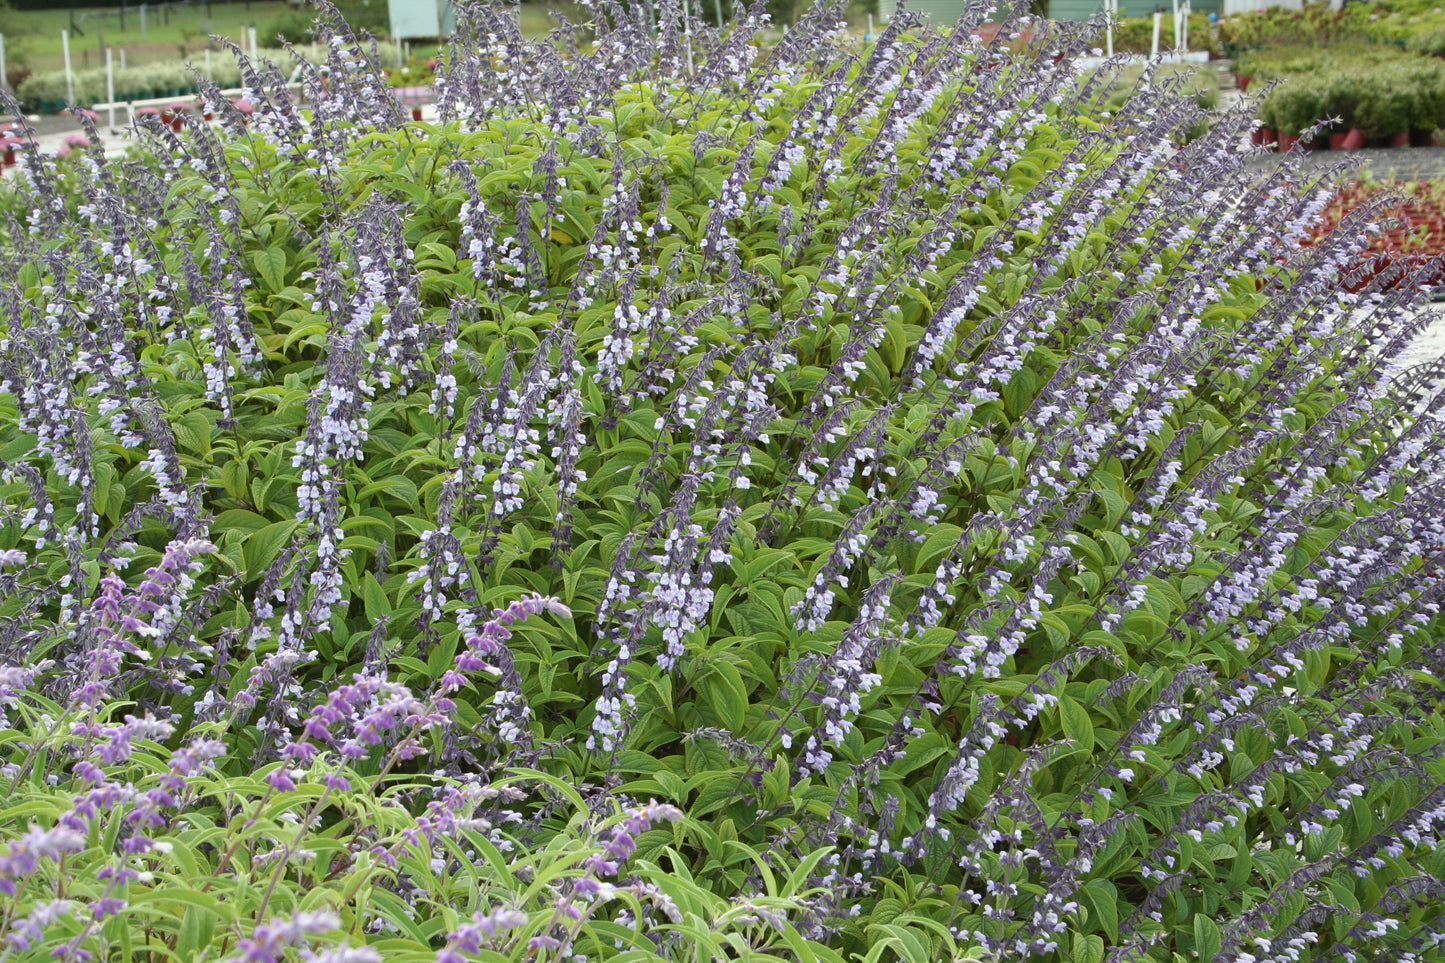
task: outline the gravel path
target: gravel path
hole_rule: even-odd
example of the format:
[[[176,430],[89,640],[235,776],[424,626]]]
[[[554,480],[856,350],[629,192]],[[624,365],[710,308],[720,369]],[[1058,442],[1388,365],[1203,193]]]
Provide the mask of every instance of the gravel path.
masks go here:
[[[1358,164],[1356,171],[1375,180],[1402,181],[1445,178],[1445,147],[1413,147],[1394,149],[1364,149],[1350,152],[1318,151],[1305,152],[1303,159],[1307,168],[1312,170],[1337,165],[1345,160]],[[1249,161],[1252,166],[1265,166],[1279,163],[1278,159],[1266,155]]]

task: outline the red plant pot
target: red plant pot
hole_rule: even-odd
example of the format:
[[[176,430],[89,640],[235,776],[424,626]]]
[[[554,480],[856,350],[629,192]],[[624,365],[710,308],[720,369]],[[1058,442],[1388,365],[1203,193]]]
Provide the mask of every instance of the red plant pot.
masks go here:
[[[1389,142],[1390,147],[1396,149],[1403,148],[1407,148],[1411,146],[1411,133],[1407,130],[1391,135]]]
[[[1285,153],[1295,148],[1300,140],[1299,134],[1287,134],[1281,133],[1279,136],[1279,152]]]
[[[1318,133],[1312,137],[1305,139],[1301,138],[1301,146],[1305,149],[1311,151],[1327,151],[1331,149],[1329,137],[1323,133]]]
[[[414,121],[419,122],[422,120],[422,106],[413,106],[411,113]]]
[[[1246,92],[1252,80],[1251,76],[1236,75],[1236,84],[1241,92]]]
[[[1265,128],[1261,130],[1261,144],[1270,150],[1274,150],[1278,149],[1279,136],[1277,132],[1271,129]]]
[[[1252,146],[1262,146],[1264,143],[1264,137],[1265,133],[1264,128],[1256,127],[1251,129],[1250,134],[1250,141]]]
[[[1345,142],[1347,138],[1347,132],[1331,132],[1329,135],[1329,141],[1330,149],[1336,151],[1345,149]]]
[[[15,149],[13,144],[6,143],[3,148],[3,167],[14,167],[16,162]]]
[[[1351,128],[1346,134],[1342,145],[1342,149],[1349,150],[1355,150],[1362,149],[1365,145],[1366,141],[1363,132],[1356,128]]]

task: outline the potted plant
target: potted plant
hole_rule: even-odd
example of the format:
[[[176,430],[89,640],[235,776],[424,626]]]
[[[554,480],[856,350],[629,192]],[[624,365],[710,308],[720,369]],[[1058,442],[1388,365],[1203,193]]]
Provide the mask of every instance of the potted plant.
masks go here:
[[[1273,115],[1279,135],[1280,151],[1287,151],[1298,142],[1302,133],[1315,127],[1325,112],[1325,100],[1314,75],[1301,75],[1282,84],[1273,91],[1269,100],[1273,105]]]
[[[1324,76],[1320,80],[1324,111],[1327,116],[1334,119],[1330,134],[1330,146],[1332,150],[1356,150],[1364,147],[1366,140],[1364,132],[1358,128],[1356,119],[1361,93],[1359,75],[1339,70]]]
[[[1405,66],[1404,70],[1414,94],[1413,108],[1409,125],[1411,146],[1430,146],[1434,132],[1445,123],[1445,65],[1438,60],[1422,58]]]
[[[1416,98],[1409,88],[1398,83],[1395,70],[1373,74],[1362,82],[1359,101],[1355,117],[1355,124],[1366,136],[1378,139],[1396,140],[1403,131],[1408,144],[1408,134],[1414,110],[1413,102]]]
[[[65,90],[65,80],[63,72],[51,72],[34,74],[25,81],[16,92],[20,100],[40,113],[55,113],[64,106]]]
[[[1270,150],[1276,150],[1278,142],[1278,130],[1273,98],[1268,98],[1258,107],[1259,118],[1256,126],[1251,135],[1251,142],[1256,146],[1263,146]]]

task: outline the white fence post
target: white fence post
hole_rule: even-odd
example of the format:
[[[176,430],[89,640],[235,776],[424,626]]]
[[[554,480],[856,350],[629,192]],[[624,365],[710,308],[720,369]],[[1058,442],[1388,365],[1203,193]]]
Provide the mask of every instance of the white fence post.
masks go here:
[[[0,32],[0,87],[8,86],[8,74],[6,70],[5,61],[4,34]]]
[[[1159,52],[1160,40],[1162,17],[1162,13],[1157,12],[1154,14],[1152,39],[1151,48],[1151,57],[1157,57]]]
[[[109,126],[111,130],[115,130],[115,99],[114,66],[113,52],[111,48],[106,48],[107,85],[107,100],[109,107]]]
[[[61,32],[65,74],[66,75],[67,105],[73,103],[74,98],[72,66],[69,49],[69,41],[68,30],[62,28]]]
[[[690,77],[694,72],[692,34],[692,21],[689,0],[682,0],[683,4],[684,28],[684,33],[686,50],[687,68]]]
[[[143,42],[147,40],[147,5],[143,2],[140,6],[140,26],[141,38]]]

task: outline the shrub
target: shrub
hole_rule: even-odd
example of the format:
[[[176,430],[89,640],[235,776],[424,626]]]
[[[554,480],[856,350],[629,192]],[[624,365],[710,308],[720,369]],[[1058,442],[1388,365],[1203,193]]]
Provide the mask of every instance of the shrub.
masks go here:
[[[66,93],[65,78],[63,72],[57,74],[48,73],[31,74],[16,89],[17,96],[26,103],[33,104],[64,100]]]
[[[1428,131],[1436,129],[1445,123],[1445,65],[1437,61],[1416,61],[1401,64],[1397,82],[1411,93],[1413,110],[1410,119],[1411,129]]]
[[[249,126],[210,90],[230,139],[195,121],[116,165],[93,153],[59,170],[31,152],[0,195],[0,311],[0,565],[0,922],[10,959],[407,960],[1051,960],[1439,958],[1441,784],[1438,365],[1407,377],[1392,368],[1418,327],[1408,294],[1340,290],[1361,240],[1345,234],[1298,247],[1330,193],[1303,171],[1257,172],[1236,155],[1242,111],[1181,151],[1173,141],[1201,115],[1186,87],[1156,83],[1102,122],[1092,114],[1102,86],[1069,65],[1088,37],[1045,24],[1021,53],[974,36],[984,11],[941,33],[897,16],[872,49],[849,46],[820,7],[762,56],[756,15],[717,35],[663,7],[600,10],[587,54],[521,39],[512,7],[472,7],[440,69],[442,124],[405,125],[377,66],[339,32],[300,110],[267,69]]]
[[[1311,46],[1321,49],[1366,43],[1397,51],[1407,48],[1417,36],[1428,34],[1445,25],[1445,13],[1438,4],[1427,0],[1374,0],[1368,3],[1346,4],[1336,10],[1331,3],[1307,3],[1302,8],[1291,10],[1280,6],[1234,15],[1219,23],[1219,36],[1227,56],[1237,56],[1240,51],[1286,45]]]
[[[1410,52],[1426,56],[1439,57],[1445,57],[1445,24],[1413,35],[1407,43],[1407,48]]]
[[[1377,45],[1333,45],[1326,47],[1315,45],[1300,46],[1279,46],[1240,54],[1235,61],[1235,74],[1252,78],[1257,82],[1287,77],[1295,74],[1346,71],[1352,74],[1368,73],[1400,59],[1398,50]]]
[[[1298,134],[1315,126],[1328,114],[1327,97],[1319,76],[1314,74],[1306,74],[1290,78],[1269,94],[1270,114],[1275,129],[1281,133]]]
[[[1416,98],[1408,88],[1394,85],[1388,79],[1375,76],[1360,85],[1358,103],[1355,113],[1355,125],[1367,133],[1375,136],[1390,135],[1409,129],[1412,117],[1417,113]]]
[[[304,10],[292,10],[288,9],[270,22],[260,33],[269,41],[283,39],[292,44],[310,43],[314,40],[316,20],[314,13]]]
[[[389,37],[390,25],[388,6],[384,0],[342,0],[334,6],[357,33],[364,32],[378,38]],[[263,33],[265,39],[273,42],[279,35],[292,44],[310,43],[314,39],[317,16],[314,9],[286,10],[270,22]]]

